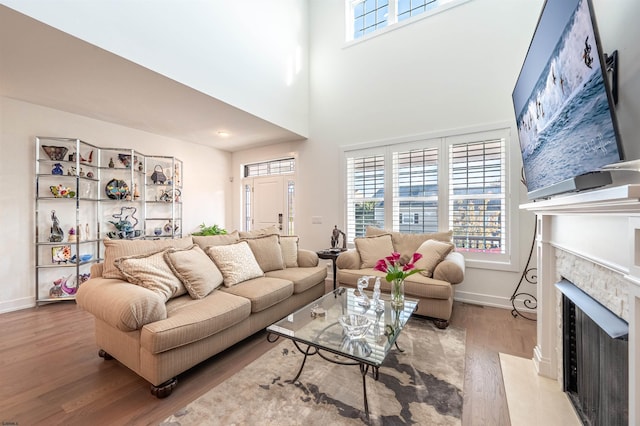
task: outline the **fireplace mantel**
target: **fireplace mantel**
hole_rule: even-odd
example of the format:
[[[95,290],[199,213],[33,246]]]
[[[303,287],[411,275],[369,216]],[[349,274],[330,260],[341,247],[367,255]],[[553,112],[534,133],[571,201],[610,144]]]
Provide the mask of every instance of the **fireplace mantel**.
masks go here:
[[[558,344],[561,330],[558,326],[558,310],[560,296],[554,285],[562,277],[557,264],[560,252],[570,253],[617,276],[624,283],[625,293],[620,299],[629,310],[625,311],[629,325],[629,424],[640,424],[640,184],[629,184],[521,204],[520,209],[535,213],[537,224],[536,247],[538,275],[537,298],[538,306],[537,343],[534,349],[533,360],[539,374],[558,380],[562,351]],[[600,287],[603,295],[612,294],[607,287]],[[594,276],[597,286],[601,280]]]
[[[579,214],[634,213],[640,214],[640,185],[635,184],[631,185],[625,185],[585,192],[524,204],[520,206],[521,209],[531,211],[540,214],[552,214],[575,213]]]

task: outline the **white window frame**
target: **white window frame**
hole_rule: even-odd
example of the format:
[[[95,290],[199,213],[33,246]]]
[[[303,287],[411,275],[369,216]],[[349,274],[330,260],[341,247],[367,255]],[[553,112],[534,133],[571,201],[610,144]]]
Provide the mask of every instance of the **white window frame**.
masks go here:
[[[504,199],[505,229],[505,253],[463,252],[468,267],[494,270],[519,271],[519,225],[518,192],[519,174],[511,164],[517,164],[516,150],[510,148],[513,143],[511,135],[516,134],[511,123],[502,125],[481,126],[468,129],[460,129],[448,132],[439,132],[438,137],[431,135],[418,135],[409,139],[403,138],[361,144],[353,147],[343,147],[344,157],[344,173],[347,174],[347,158],[367,156],[382,152],[385,156],[384,229],[395,229],[393,217],[393,178],[392,160],[393,152],[437,146],[439,150],[438,157],[439,168],[438,173],[438,231],[447,231],[451,229],[449,221],[449,147],[453,144],[477,142],[493,139],[504,139],[505,177]],[[349,246],[353,247],[354,234],[347,232]],[[344,224],[351,223],[346,207]],[[345,191],[349,191],[347,179],[345,179]],[[516,188],[515,195],[512,194],[512,188]]]
[[[410,24],[448,10],[472,0],[448,0],[432,9],[416,15],[402,21],[397,21],[398,13],[398,0],[389,0],[387,24],[385,27],[376,30],[359,38],[354,38],[354,7],[365,0],[345,0],[345,42],[350,44],[360,42]]]

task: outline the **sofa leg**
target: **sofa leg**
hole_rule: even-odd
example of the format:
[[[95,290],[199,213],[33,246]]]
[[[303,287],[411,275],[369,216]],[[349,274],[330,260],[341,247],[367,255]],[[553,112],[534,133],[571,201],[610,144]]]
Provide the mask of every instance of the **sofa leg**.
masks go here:
[[[445,329],[449,326],[449,322],[448,320],[438,319],[433,319],[433,322],[437,329]]]
[[[159,399],[165,398],[170,395],[177,384],[177,378],[175,377],[170,379],[163,383],[157,386],[151,384],[151,394],[155,396]]]
[[[98,353],[99,357],[103,358],[105,360],[113,360],[114,358],[108,353],[102,349],[100,349]]]

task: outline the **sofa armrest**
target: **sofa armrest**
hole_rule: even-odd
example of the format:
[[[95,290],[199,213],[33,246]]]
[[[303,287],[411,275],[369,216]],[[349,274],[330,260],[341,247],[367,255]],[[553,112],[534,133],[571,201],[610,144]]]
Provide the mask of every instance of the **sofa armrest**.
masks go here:
[[[104,268],[104,263],[100,262],[102,263],[95,263],[91,265],[90,274],[90,278],[95,278],[102,277],[102,273]]]
[[[132,331],[140,329],[146,324],[167,318],[167,312],[164,300],[159,294],[145,288],[117,279],[107,279],[98,277],[90,279],[79,286],[76,296],[76,302],[81,308],[110,325],[122,331]]]
[[[463,255],[458,252],[452,252],[446,256],[444,260],[437,265],[434,271],[433,276],[434,279],[445,281],[451,284],[457,284],[463,281],[465,273],[465,260]]]
[[[360,269],[361,264],[361,260],[358,251],[355,249],[350,249],[341,253],[336,260],[336,265],[338,269],[349,269],[354,270]]]
[[[316,253],[310,250],[302,249],[298,249],[298,255],[297,259],[298,267],[314,267],[318,265],[319,259]]]

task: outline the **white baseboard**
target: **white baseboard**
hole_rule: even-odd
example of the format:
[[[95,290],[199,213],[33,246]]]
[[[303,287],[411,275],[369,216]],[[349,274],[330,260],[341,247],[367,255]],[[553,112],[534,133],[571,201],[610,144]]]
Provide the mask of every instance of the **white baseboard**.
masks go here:
[[[460,291],[455,291],[454,300],[459,302],[479,305],[512,310],[513,308],[510,297],[497,296],[475,293]],[[520,307],[518,306],[519,311],[530,313],[536,313],[537,311]]]
[[[28,297],[26,298],[17,299],[1,302],[0,303],[0,314],[3,313],[11,312],[20,310],[35,307],[35,302],[33,297]]]

